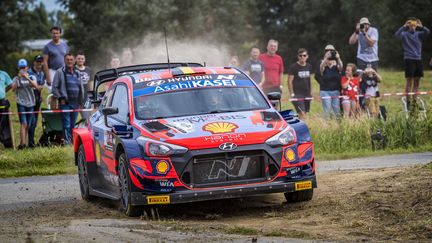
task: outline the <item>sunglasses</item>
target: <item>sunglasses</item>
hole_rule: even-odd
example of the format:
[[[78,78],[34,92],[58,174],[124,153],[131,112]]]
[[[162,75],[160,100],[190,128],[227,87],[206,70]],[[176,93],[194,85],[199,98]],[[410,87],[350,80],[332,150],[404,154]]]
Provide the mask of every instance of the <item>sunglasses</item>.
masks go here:
[[[307,57],[309,55],[306,54],[302,54],[304,55],[298,55],[298,57]]]

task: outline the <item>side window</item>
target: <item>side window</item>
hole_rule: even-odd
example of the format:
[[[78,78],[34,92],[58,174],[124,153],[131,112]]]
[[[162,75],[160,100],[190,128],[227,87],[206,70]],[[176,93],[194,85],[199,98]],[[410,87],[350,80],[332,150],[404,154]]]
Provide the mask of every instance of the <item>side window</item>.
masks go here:
[[[114,118],[123,122],[127,123],[128,121],[129,106],[128,101],[128,95],[126,86],[122,85],[116,85],[114,93],[111,104],[111,107],[117,107],[119,111],[119,113],[112,116]]]
[[[104,94],[100,107],[102,108],[106,107],[109,102],[112,98],[112,94],[114,89],[112,88],[110,89]]]

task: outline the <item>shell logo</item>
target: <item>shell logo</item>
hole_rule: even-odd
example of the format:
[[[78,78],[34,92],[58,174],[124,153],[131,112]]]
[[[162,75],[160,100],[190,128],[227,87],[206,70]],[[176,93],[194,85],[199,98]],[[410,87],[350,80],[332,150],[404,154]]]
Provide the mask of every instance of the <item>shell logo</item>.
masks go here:
[[[167,162],[168,161],[162,160],[157,163],[156,168],[157,172],[161,174],[166,174],[169,168],[169,166]]]
[[[204,126],[203,129],[205,131],[211,132],[213,134],[217,134],[234,132],[234,130],[238,128],[238,125],[228,122],[216,122],[214,123],[209,123]]]
[[[287,149],[285,152],[285,158],[290,162],[294,161],[296,159],[295,152],[291,149]]]

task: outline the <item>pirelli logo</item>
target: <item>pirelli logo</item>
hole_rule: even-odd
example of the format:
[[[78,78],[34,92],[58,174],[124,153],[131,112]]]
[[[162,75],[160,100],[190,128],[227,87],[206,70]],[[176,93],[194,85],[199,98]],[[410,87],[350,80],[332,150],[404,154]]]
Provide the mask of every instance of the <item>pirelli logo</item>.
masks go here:
[[[147,202],[149,205],[154,204],[170,204],[170,196],[166,195],[162,195],[164,196],[148,196],[147,198]]]
[[[312,181],[306,181],[302,182],[296,182],[295,185],[295,191],[299,191],[304,190],[312,189]]]

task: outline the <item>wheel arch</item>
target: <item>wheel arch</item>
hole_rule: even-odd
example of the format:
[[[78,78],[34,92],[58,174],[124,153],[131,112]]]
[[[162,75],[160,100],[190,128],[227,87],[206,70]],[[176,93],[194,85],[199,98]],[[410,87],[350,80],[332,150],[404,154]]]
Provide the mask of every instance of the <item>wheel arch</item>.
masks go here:
[[[90,132],[87,128],[75,128],[73,132],[73,142],[75,158],[76,157],[80,145],[82,144],[84,149],[86,161],[89,162],[95,161],[95,157],[94,148],[93,143],[94,145],[93,139]],[[76,159],[75,161],[75,165],[77,165]]]

